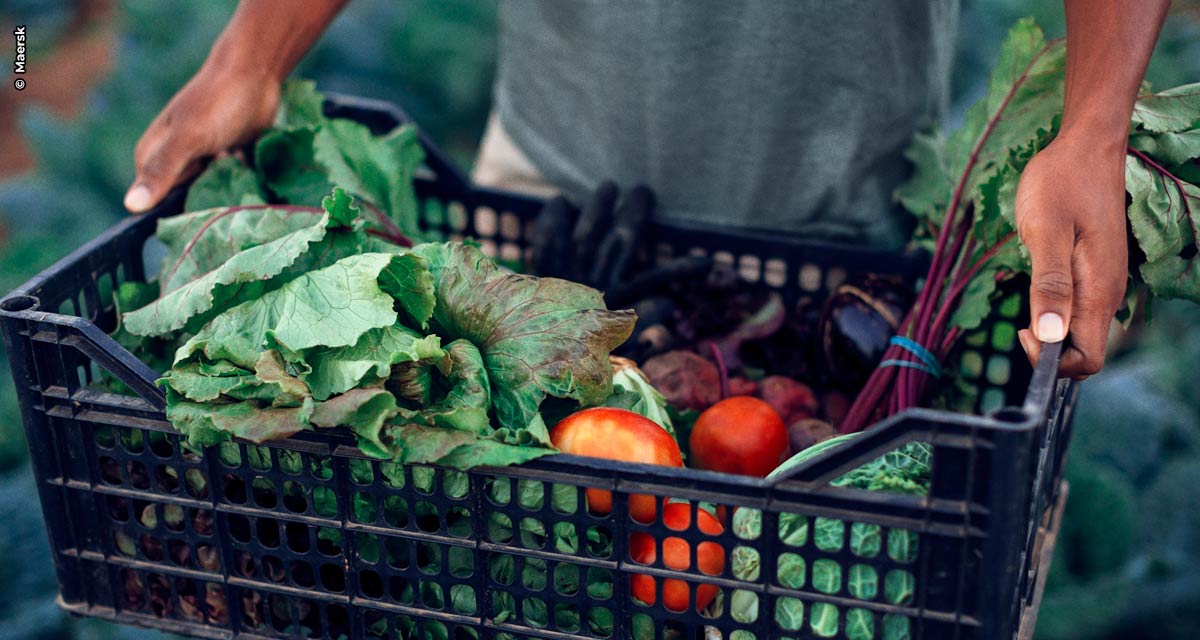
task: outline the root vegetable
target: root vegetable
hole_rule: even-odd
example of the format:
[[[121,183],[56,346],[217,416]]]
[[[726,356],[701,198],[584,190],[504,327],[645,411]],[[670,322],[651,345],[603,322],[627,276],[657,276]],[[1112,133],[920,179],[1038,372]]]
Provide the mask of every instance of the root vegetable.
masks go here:
[[[690,351],[677,350],[653,357],[642,364],[642,370],[649,379],[652,385],[659,390],[670,404],[678,408],[702,411],[714,404],[720,399],[720,376],[716,366],[708,360]]]
[[[823,441],[835,436],[837,431],[830,423],[814,418],[806,418],[794,422],[788,427],[789,443],[793,455]]]
[[[768,376],[759,382],[757,396],[771,406],[787,424],[816,415],[818,408],[816,397],[812,390],[805,384],[784,376]]]

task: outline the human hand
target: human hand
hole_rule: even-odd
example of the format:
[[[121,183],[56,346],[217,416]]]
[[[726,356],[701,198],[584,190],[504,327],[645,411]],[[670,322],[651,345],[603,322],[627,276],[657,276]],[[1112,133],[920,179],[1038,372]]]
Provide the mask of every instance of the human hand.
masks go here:
[[[280,99],[281,82],[269,74],[206,64],[171,100],[149,126],[138,142],[134,154],[136,177],[124,200],[125,208],[134,213],[145,212],[161,201],[172,187],[198,173],[211,156],[247,143],[272,122]]]
[[[1059,375],[1082,379],[1098,372],[1104,364],[1110,324],[1124,296],[1128,273],[1128,256],[1125,205],[1124,139],[1106,146],[1094,140],[1062,134],[1029,162],[1020,179],[1016,199],[1016,218],[1019,235],[1033,258],[1030,297],[1031,328],[1019,331],[1019,340],[1032,361],[1036,364],[1042,342],[1051,343],[1070,337],[1060,361]]]

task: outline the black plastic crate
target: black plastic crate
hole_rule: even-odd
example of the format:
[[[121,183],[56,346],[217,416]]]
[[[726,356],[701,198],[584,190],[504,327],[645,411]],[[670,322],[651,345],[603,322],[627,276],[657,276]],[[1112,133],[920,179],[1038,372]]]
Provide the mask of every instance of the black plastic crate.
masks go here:
[[[894,417],[851,444],[816,458],[782,482],[558,455],[513,468],[461,471],[370,460],[341,431],[310,432],[267,446],[231,442],[196,454],[184,449],[163,413],[164,401],[152,371],[106,335],[116,322],[110,294],[119,282],[144,279],[143,251],[157,218],[180,210],[179,192],[152,214],[125,220],[0,300],[0,313],[61,590],[60,605],[70,612],[202,637],[393,638],[706,638],[778,638],[871,637],[1002,639],[1031,635],[1064,494],[1059,487],[1077,385],[1054,378],[1059,348],[1051,345],[1032,372],[1014,340],[1024,306],[1015,298],[982,331],[968,337],[961,356],[979,392],[974,415],[919,409]],[[842,279],[872,272],[919,278],[919,259],[744,232],[658,226],[651,233],[657,258],[700,251],[737,268],[748,285],[773,288],[789,300],[820,299]],[[419,191],[428,232],[446,238],[476,238],[487,252],[514,263],[526,256],[525,235],[542,202],[519,195],[476,188],[431,145]],[[751,539],[728,527],[718,536],[637,523],[628,517],[623,497],[636,492],[689,500],[693,524],[698,501],[761,510],[761,533]],[[933,446],[933,477],[928,498],[832,487],[830,480],[913,439]],[[690,541],[690,571],[638,565],[628,556],[629,536],[637,531]],[[725,604],[719,616],[670,611],[661,603],[664,578],[715,585]],[[382,132],[405,119],[394,106],[338,97],[326,105],[331,114],[359,119]],[[713,577],[696,571],[696,547],[714,541],[726,551],[725,571]],[[657,575],[659,605],[642,607],[628,595],[632,573]],[[584,508],[584,487],[613,490],[613,513],[600,517]],[[730,573],[734,553],[760,563],[758,578],[741,582]],[[736,591],[756,596],[752,619],[733,617],[729,604]],[[803,583],[781,583],[776,568],[781,561],[806,563]],[[117,379],[133,391],[124,396],[95,388],[101,379]],[[884,584],[894,580],[907,587],[890,600]],[[873,540],[852,550],[850,536]]]

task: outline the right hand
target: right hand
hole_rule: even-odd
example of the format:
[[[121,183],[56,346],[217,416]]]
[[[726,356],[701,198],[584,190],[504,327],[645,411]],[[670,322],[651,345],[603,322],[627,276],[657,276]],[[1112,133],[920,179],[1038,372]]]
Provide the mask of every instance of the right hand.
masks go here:
[[[138,142],[134,154],[136,177],[124,199],[125,208],[134,213],[145,212],[161,201],[172,187],[198,173],[212,156],[250,142],[273,121],[280,98],[281,82],[273,77],[206,64],[171,100],[149,126]]]

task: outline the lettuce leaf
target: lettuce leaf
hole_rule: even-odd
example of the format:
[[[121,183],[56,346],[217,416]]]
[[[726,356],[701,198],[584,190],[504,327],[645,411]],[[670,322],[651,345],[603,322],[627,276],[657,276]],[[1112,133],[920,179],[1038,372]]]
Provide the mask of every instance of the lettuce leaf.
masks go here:
[[[295,353],[318,347],[348,347],[354,344],[368,331],[393,325],[397,321],[396,300],[384,289],[389,282],[424,279],[419,275],[425,268],[424,260],[414,254],[384,254],[374,253],[347,257],[325,268],[304,274],[257,298],[243,303],[216,317],[206,325],[176,353],[175,365],[180,366],[201,353],[210,362],[225,360],[242,367],[250,367],[269,342],[279,347],[291,361]],[[416,297],[413,301],[398,301],[416,315],[429,303]]]
[[[606,308],[600,293],[589,287],[553,278],[539,278],[504,272],[476,248],[459,243],[418,245],[412,251],[426,260],[433,275],[436,301],[431,325],[444,339],[469,339],[480,351],[490,379],[493,409],[499,426],[523,430],[534,418],[543,399],[548,396],[574,399],[588,406],[603,402],[612,393],[612,370],[608,354],[630,336],[636,316],[630,311],[611,311]]]
[[[360,386],[369,386],[380,384],[391,376],[393,366],[405,362],[427,362],[443,358],[446,354],[441,347],[441,339],[437,336],[423,336],[403,325],[397,324],[366,331],[352,346],[335,348],[321,347],[313,350],[304,360],[312,369],[306,379],[318,401]]]

